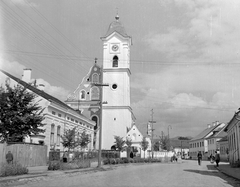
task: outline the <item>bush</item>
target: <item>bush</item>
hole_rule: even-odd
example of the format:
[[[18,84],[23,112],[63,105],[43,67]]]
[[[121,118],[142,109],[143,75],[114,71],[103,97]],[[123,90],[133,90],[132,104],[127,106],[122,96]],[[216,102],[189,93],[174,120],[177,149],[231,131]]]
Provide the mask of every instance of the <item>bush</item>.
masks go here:
[[[60,168],[60,161],[55,160],[53,161],[49,161],[48,171],[49,170],[59,170]]]
[[[1,164],[0,176],[3,177],[7,176],[20,175],[27,174],[28,172],[28,171],[27,167],[22,166],[20,163],[14,162],[11,164],[6,164],[8,163]]]
[[[110,164],[114,164],[112,165],[116,164],[116,160],[114,158],[110,158],[110,162],[109,160]]]
[[[124,157],[120,159],[124,162],[122,163],[129,163],[129,159],[125,157]]]
[[[64,163],[65,162],[60,162],[60,170],[66,170],[77,169],[86,168],[90,167],[90,161],[88,160],[73,160],[72,162]]]
[[[110,163],[110,159],[107,158],[103,160],[103,164],[106,165]]]
[[[49,161],[54,161],[55,160],[59,161],[60,159],[60,151],[50,151],[49,154]]]

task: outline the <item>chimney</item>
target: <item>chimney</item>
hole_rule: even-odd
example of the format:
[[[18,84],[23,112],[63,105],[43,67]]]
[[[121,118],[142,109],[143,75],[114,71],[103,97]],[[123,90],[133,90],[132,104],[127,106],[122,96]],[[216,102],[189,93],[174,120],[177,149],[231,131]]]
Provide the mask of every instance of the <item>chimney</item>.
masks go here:
[[[25,68],[23,71],[22,80],[23,81],[27,83],[30,83],[31,79],[31,71],[33,71],[29,68]]]
[[[211,128],[211,124],[208,124],[207,127],[210,128]]]
[[[216,124],[215,122],[212,122],[212,123],[213,128]]]
[[[45,85],[43,84],[39,84],[37,88],[42,91],[44,91],[45,87]]]
[[[217,124],[215,125],[219,125],[219,121],[214,122]]]

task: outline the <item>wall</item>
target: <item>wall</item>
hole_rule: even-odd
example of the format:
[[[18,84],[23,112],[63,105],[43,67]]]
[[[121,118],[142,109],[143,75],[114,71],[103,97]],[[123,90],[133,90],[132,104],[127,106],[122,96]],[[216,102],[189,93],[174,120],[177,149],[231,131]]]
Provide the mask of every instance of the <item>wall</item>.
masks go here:
[[[47,146],[38,145],[28,144],[11,144],[9,145],[0,143],[0,163],[6,163],[6,161],[5,157],[9,150],[10,151],[11,151],[13,155],[13,159],[14,163],[15,161],[23,165],[28,167],[31,166],[46,166],[47,164]]]

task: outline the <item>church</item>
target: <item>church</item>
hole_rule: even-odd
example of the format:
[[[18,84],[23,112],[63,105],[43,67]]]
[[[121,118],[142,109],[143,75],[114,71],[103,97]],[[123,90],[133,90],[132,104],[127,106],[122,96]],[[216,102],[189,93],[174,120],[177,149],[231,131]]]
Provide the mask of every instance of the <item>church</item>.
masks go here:
[[[93,148],[98,150],[99,144],[100,123],[102,128],[101,149],[106,150],[115,149],[114,142],[115,141],[114,136],[119,136],[125,138],[135,121],[135,117],[130,104],[130,78],[131,74],[130,67],[130,48],[132,44],[132,39],[126,32],[117,15],[114,20],[110,25],[105,35],[101,37],[103,45],[103,59],[102,66],[98,65],[96,58],[94,65],[90,69],[87,75],[82,80],[82,81],[74,91],[69,94],[65,103],[89,118],[90,119],[96,122],[94,127]]]

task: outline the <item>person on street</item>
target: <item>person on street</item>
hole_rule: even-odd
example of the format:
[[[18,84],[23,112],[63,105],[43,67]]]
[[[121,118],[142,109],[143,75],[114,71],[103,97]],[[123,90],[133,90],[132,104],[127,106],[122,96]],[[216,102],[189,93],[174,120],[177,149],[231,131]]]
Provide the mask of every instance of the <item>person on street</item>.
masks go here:
[[[202,155],[200,150],[197,155],[198,161],[198,165],[201,165]]]
[[[65,162],[66,164],[68,156],[68,152],[66,150],[63,155],[63,162]]]
[[[221,152],[217,151],[216,150],[215,155],[216,167],[219,167],[220,157],[220,153]]]
[[[8,164],[13,163],[13,153],[12,155],[11,151],[8,151],[7,155],[6,153],[6,160]]]

